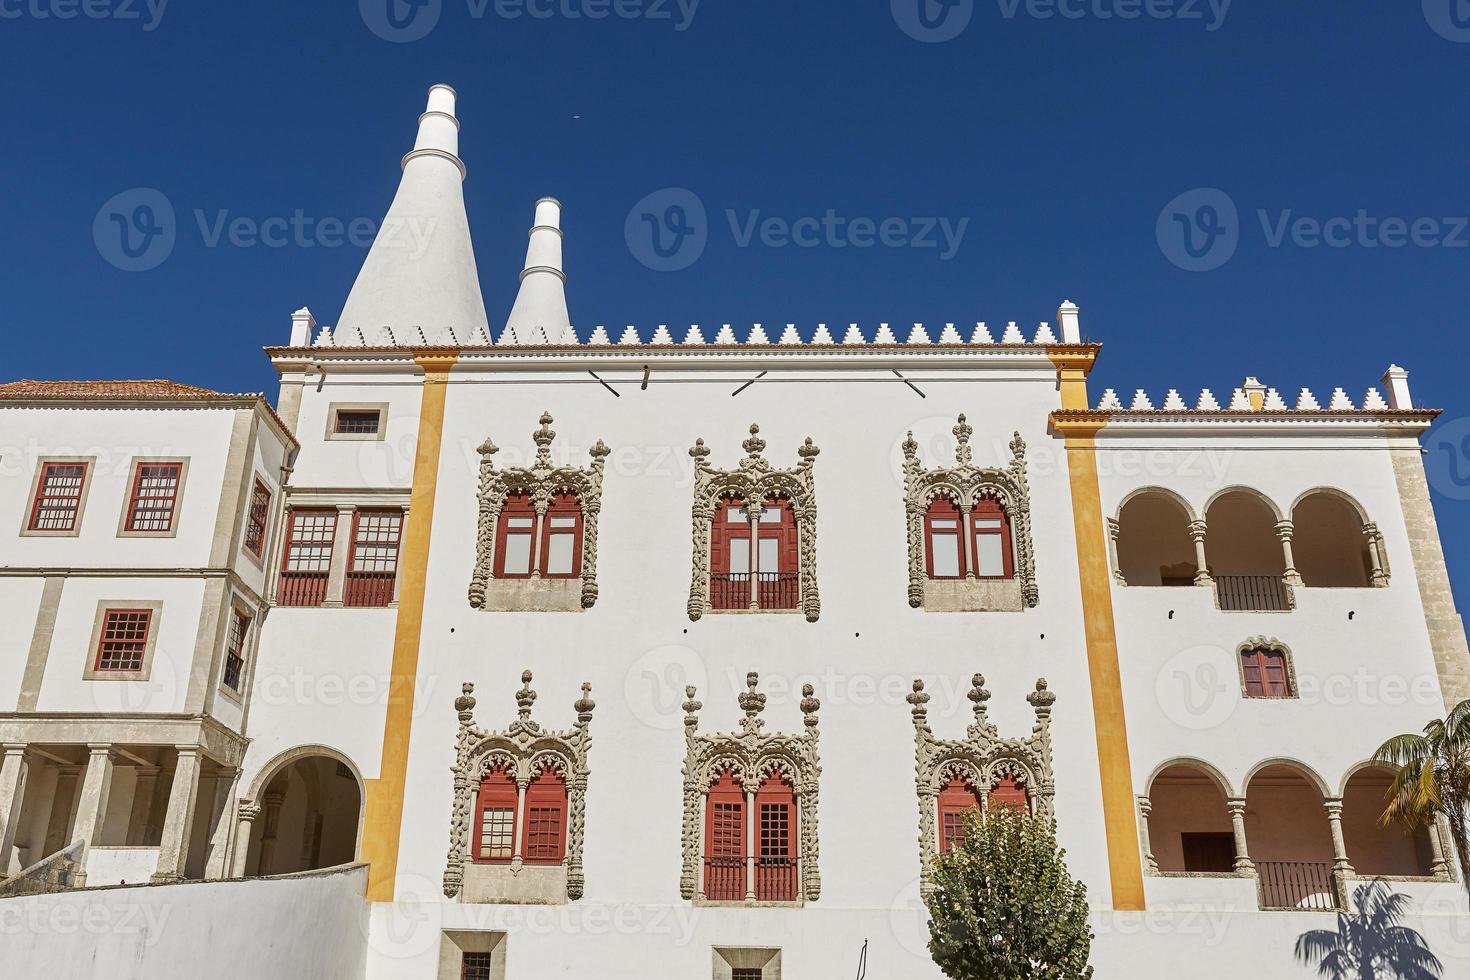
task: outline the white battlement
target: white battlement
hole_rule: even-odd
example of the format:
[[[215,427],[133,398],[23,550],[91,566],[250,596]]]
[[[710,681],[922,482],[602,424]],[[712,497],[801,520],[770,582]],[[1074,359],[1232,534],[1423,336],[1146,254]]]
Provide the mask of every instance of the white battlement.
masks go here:
[[[1191,409],[1177,389],[1168,389],[1161,406],[1156,408],[1147,390],[1137,389],[1126,406],[1114,388],[1105,389],[1097,405],[1097,411],[1112,413],[1217,413],[1221,412],[1264,413],[1351,412],[1378,413],[1415,410],[1409,391],[1406,372],[1392,365],[1383,378],[1390,395],[1386,399],[1379,387],[1369,387],[1357,403],[1351,398],[1344,387],[1334,387],[1325,407],[1310,388],[1299,389],[1294,406],[1289,404],[1277,388],[1264,386],[1254,377],[1247,378],[1240,386],[1233,388],[1224,409],[1212,389],[1203,389]]]

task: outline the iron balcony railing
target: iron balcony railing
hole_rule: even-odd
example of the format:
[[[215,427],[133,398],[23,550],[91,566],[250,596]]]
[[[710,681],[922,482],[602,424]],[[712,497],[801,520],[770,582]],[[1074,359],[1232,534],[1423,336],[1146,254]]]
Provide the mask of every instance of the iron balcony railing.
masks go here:
[[[1287,611],[1290,607],[1285,586],[1280,577],[1267,575],[1215,575],[1216,588],[1220,609],[1228,611]]]
[[[327,590],[329,573],[325,571],[311,572],[286,570],[281,573],[277,591],[277,604],[283,606],[320,606],[324,602]]]
[[[795,901],[798,895],[797,862],[793,859],[786,857],[763,856],[756,860],[756,895],[759,900],[770,901]]]
[[[1256,862],[1260,886],[1261,908],[1277,910],[1309,910],[1332,911],[1339,907],[1331,864],[1319,862]]]
[[[758,857],[755,862],[755,899],[762,901],[796,901],[799,893],[798,864],[795,859],[784,857]],[[743,901],[747,896],[746,882],[747,862],[744,857],[706,857],[704,864],[704,896],[709,901]]]
[[[798,608],[800,595],[799,574],[795,572],[761,572],[754,575],[750,573],[715,573],[711,575],[710,603],[714,609],[751,609],[752,579],[755,579],[755,597],[759,609],[786,610]]]

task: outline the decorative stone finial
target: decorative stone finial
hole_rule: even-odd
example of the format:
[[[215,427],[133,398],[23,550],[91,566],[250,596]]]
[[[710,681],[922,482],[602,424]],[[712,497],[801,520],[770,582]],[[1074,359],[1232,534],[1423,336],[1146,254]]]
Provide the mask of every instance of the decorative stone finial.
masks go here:
[[[917,454],[918,444],[914,437],[913,431],[909,431],[906,438],[901,446],[904,456],[909,460],[914,460]]]
[[[913,688],[912,693],[908,694],[905,699],[912,707],[911,715],[916,726],[922,728],[927,726],[927,705],[931,696],[925,691],[922,679],[916,678],[913,682]]]
[[[967,695],[974,705],[974,712],[976,720],[976,725],[981,726],[985,725],[987,721],[987,703],[993,695],[985,688],[985,678],[981,673],[975,673],[972,678],[972,688]]]
[[[952,431],[957,440],[956,453],[956,463],[961,466],[969,466],[972,460],[972,450],[969,443],[975,429],[966,422],[966,416],[962,413]]]
[[[551,459],[550,448],[556,434],[550,427],[554,419],[548,412],[544,412],[540,418],[540,428],[533,434],[533,438],[537,445],[537,456],[538,462],[550,465]]]
[[[818,725],[818,712],[821,706],[820,700],[814,696],[814,686],[809,683],[804,685],[802,691],[803,697],[800,703],[800,708],[803,713],[805,726],[814,731]]]
[[[582,697],[574,703],[574,708],[577,712],[578,724],[584,726],[589,723],[596,705],[590,696],[592,688],[590,682],[585,682],[581,685]]]
[[[689,455],[696,460],[696,463],[701,462],[711,455],[711,450],[707,447],[703,438],[697,438],[695,444],[689,451]]]
[[[533,675],[529,669],[524,671],[521,676],[523,687],[517,692],[516,697],[519,718],[523,721],[529,721],[532,707],[538,696],[530,686]]]
[[[757,692],[759,677],[758,672],[752,671],[747,674],[746,680],[747,690],[739,695],[738,702],[745,714],[742,724],[743,729],[748,733],[760,731],[764,723],[759,717],[760,713],[764,710],[767,699],[766,695]]]
[[[812,437],[806,437],[803,445],[798,448],[797,452],[802,461],[802,465],[809,466],[813,463],[816,457],[820,454],[820,450],[814,443]]]
[[[474,687],[473,683],[465,682],[462,686],[462,695],[455,699],[454,705],[461,724],[468,725],[472,723],[473,717],[473,712],[477,702],[473,695]]]
[[[698,713],[704,705],[695,698],[697,691],[695,686],[689,684],[686,688],[686,699],[682,706],[685,713],[684,724],[688,733],[692,735],[698,725]]]
[[[478,453],[483,456],[488,458],[499,452],[499,448],[488,436],[478,448]]]
[[[609,447],[605,444],[603,440],[599,439],[595,445],[589,450],[589,454],[594,462],[594,466],[601,465],[604,460],[609,456],[611,451]]]
[[[1009,444],[1009,448],[1014,458],[1018,460],[1024,460],[1026,449],[1026,444],[1019,431],[1013,432],[1013,438]]]
[[[1049,715],[1052,707],[1057,700],[1057,696],[1049,690],[1048,682],[1044,677],[1037,680],[1035,691],[1027,696],[1027,700],[1035,709],[1039,717]]]
[[[759,437],[759,426],[753,423],[749,429],[750,437],[742,442],[742,447],[748,454],[752,460],[759,459],[768,443]]]

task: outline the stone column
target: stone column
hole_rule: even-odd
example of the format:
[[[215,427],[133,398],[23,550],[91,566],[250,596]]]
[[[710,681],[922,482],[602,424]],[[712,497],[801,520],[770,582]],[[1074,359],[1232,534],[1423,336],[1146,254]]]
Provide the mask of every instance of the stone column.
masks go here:
[[[1195,546],[1197,569],[1195,580],[1195,586],[1213,586],[1214,581],[1208,570],[1205,542],[1207,531],[1207,526],[1204,520],[1195,520],[1188,525],[1188,532]]]
[[[229,852],[232,832],[234,828],[234,819],[231,811],[240,773],[239,768],[231,770],[221,769],[216,776],[213,811],[216,822],[209,844],[204,875],[206,880],[216,880],[226,877],[230,871]]]
[[[326,595],[323,603],[324,607],[342,607],[344,603],[345,582],[352,547],[353,505],[338,504]]]
[[[535,513],[533,532],[532,548],[529,563],[532,580],[541,580],[544,576],[541,559],[542,551],[547,529],[547,516],[549,508],[549,500],[537,499],[533,505]]]
[[[16,834],[18,829],[29,766],[26,744],[8,743],[3,746],[3,757],[0,761],[0,881],[9,876]]]
[[[112,776],[111,743],[90,743],[89,755],[78,803],[72,837],[83,844],[77,859],[78,869],[73,878],[74,887],[85,888],[87,876],[87,861],[90,849],[100,838],[104,827]]]
[[[231,876],[235,878],[243,878],[247,876],[248,853],[254,822],[261,815],[262,809],[260,804],[241,800],[238,804],[236,812],[238,823],[232,858]]]
[[[521,868],[524,862],[524,837],[526,813],[526,796],[529,780],[522,778],[516,778],[517,796],[512,833],[513,845],[513,852],[511,866],[514,871]]]
[[[1147,871],[1152,874],[1157,874],[1160,870],[1151,848],[1150,822],[1151,810],[1151,800],[1147,797],[1139,797],[1137,801],[1140,815],[1140,833],[1142,850]]]
[[[747,876],[746,891],[746,901],[756,900],[756,861],[757,829],[756,792],[747,788],[746,795],[746,872]]]
[[[973,520],[973,505],[961,506],[958,532],[964,541],[963,550],[966,571],[965,577],[968,581],[977,579],[975,556],[975,538]]]
[[[151,880],[156,884],[176,883],[184,880],[197,798],[201,764],[201,748],[195,745],[177,745],[178,756],[173,778],[156,870]]]
[[[747,508],[750,520],[750,533],[748,565],[750,570],[749,593],[749,608],[755,610],[759,609],[759,575],[760,571],[759,558],[760,553],[759,542],[760,518],[764,506],[763,501],[753,506],[747,501]]]
[[[1430,873],[1436,877],[1448,879],[1453,877],[1451,865],[1446,858],[1442,833],[1442,821],[1436,816],[1429,823],[1427,827],[1428,840],[1431,853],[1431,860]]]
[[[1275,530],[1283,549],[1284,565],[1283,580],[1289,587],[1302,587],[1304,584],[1300,574],[1295,565],[1293,549],[1294,525],[1291,520],[1282,520],[1275,525]]]
[[[1324,806],[1328,819],[1334,857],[1333,866],[1334,874],[1350,876],[1356,874],[1348,859],[1342,825],[1343,800],[1337,798],[1324,800]]]
[[[135,768],[135,786],[126,843],[131,846],[145,846],[149,838],[149,826],[152,820],[153,802],[161,769],[155,766],[140,766]]]
[[[270,875],[279,828],[279,815],[285,799],[285,792],[267,792],[264,797],[264,820],[259,861],[257,867],[257,876],[265,876]]]
[[[1121,532],[1120,522],[1112,518],[1106,518],[1106,524],[1108,533],[1109,553],[1110,562],[1114,579],[1120,585],[1126,586],[1128,583],[1124,574],[1121,569],[1118,551],[1118,544]]]
[[[1249,856],[1248,851],[1244,816],[1246,809],[1246,800],[1238,798],[1227,800],[1227,809],[1231,819],[1235,850],[1234,869],[1235,873],[1255,877],[1256,868]]]
[[[1371,566],[1370,583],[1373,587],[1380,588],[1387,587],[1389,583],[1389,578],[1384,566],[1383,558],[1380,550],[1383,544],[1383,539],[1375,523],[1370,522],[1363,525],[1363,531],[1366,541]]]

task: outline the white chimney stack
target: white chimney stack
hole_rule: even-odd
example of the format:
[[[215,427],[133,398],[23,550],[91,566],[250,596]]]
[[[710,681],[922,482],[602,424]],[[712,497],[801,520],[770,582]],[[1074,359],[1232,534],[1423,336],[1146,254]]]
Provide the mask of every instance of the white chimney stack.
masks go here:
[[[1059,308],[1057,314],[1057,319],[1061,334],[1061,343],[1066,344],[1080,344],[1082,340],[1080,325],[1080,311],[1077,305],[1066,299]]]
[[[1392,410],[1409,410],[1414,408],[1408,381],[1408,372],[1404,369],[1395,364],[1391,364],[1382,378],[1386,391],[1388,404]]]
[[[553,198],[547,197],[536,201],[534,225],[530,231],[525,267],[520,276],[520,289],[500,340],[500,344],[558,344],[568,332],[569,314],[566,300],[562,250],[563,234],[560,228],[561,204]]]
[[[303,347],[310,346],[312,333],[317,323],[308,307],[303,307],[293,313],[291,317],[292,324],[289,347]]]

